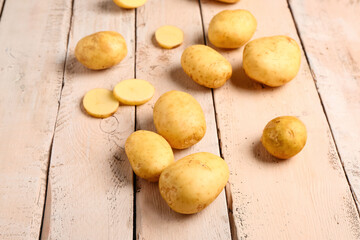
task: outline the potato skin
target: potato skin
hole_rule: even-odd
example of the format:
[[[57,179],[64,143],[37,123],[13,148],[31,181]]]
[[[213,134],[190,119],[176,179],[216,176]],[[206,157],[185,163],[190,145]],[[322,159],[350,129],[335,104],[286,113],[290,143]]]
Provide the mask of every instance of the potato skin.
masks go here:
[[[162,171],[167,167],[174,162],[174,157],[173,152],[170,146],[166,140],[161,136],[153,132],[143,130],[139,130],[131,134],[126,141],[125,146],[125,151],[134,172],[138,176],[147,180],[151,182],[157,182]]]
[[[189,94],[179,91],[169,91],[160,97],[155,104],[153,112],[154,123],[158,133],[166,139],[173,148],[180,149],[185,149],[195,144],[201,140],[205,134],[206,130],[206,123],[203,111],[199,103]]]
[[[159,180],[159,189],[162,197],[173,210],[179,213],[187,214],[191,214],[199,212],[208,206],[221,192],[227,183],[229,176],[229,169],[225,161],[221,158],[211,153],[202,152],[198,153],[192,154],[179,160],[165,169],[162,173]]]
[[[182,55],[181,60],[181,64],[183,69],[187,75],[191,77],[194,81],[203,86],[210,88],[217,88],[222,86],[231,77],[232,73],[232,67],[230,63],[219,53],[213,49],[207,46],[203,45],[193,45],[187,48],[186,48]]]
[[[292,157],[298,153],[302,150],[306,143],[307,137],[307,133],[305,125],[297,118],[292,116],[281,116],[283,117],[278,117],[272,120],[268,123],[263,131],[261,141],[263,145],[267,150],[270,154],[280,159],[287,159]]]
[[[256,81],[272,87],[277,87],[285,84],[293,79],[297,74],[300,68],[301,58],[301,52],[298,44],[292,38],[285,36],[274,36],[272,37],[266,37],[257,39],[250,42],[244,47],[243,62],[243,67],[246,74],[252,79]]]
[[[209,24],[208,35],[210,42],[215,46],[221,48],[226,48],[230,49],[234,48],[238,48],[242,46],[249,41],[255,32],[257,26],[257,22],[255,18],[249,11],[245,10],[237,9],[239,10],[226,10],[222,11],[214,16]]]
[[[83,64],[86,67],[93,70],[100,70],[104,69],[109,68],[120,63],[124,59],[127,54],[127,48],[125,40],[122,35],[116,32],[110,31],[104,31],[102,32],[98,32],[83,38],[78,42],[75,51],[75,56],[79,62]]]

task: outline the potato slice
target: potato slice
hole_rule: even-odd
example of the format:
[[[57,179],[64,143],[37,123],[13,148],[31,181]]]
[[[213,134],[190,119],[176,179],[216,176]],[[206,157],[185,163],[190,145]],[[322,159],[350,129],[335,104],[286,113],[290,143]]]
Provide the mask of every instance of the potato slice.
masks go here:
[[[159,45],[164,48],[169,49],[177,47],[181,45],[184,39],[184,35],[182,30],[174,26],[166,25],[157,29],[155,35],[156,40]]]
[[[113,0],[115,4],[119,6],[120,7],[128,9],[131,9],[139,7],[145,4],[147,0]]]
[[[87,92],[84,97],[83,100],[83,105],[87,113],[92,116],[98,118],[105,118],[110,116],[114,114],[117,110],[119,106],[119,103],[115,98],[110,90],[97,88],[98,89],[93,89]]]
[[[145,103],[151,99],[153,97],[155,89],[154,88],[150,83],[144,80],[138,79],[127,79],[129,80],[124,80],[117,84],[113,90],[113,94],[118,101],[124,104],[129,105],[140,105]]]

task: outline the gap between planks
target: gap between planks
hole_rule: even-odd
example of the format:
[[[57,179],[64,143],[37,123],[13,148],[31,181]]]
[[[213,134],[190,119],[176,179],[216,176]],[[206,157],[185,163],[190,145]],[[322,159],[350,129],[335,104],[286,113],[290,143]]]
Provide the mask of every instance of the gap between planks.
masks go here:
[[[6,1],[7,0],[0,0],[0,7],[1,5],[0,12],[0,19],[1,21],[2,13],[3,13]]]
[[[338,145],[336,138],[334,136],[333,129],[328,117],[328,115],[325,108],[323,100],[319,92],[319,89],[317,85],[316,77],[313,70],[312,66],[310,63],[308,55],[305,49],[306,49],[295,17],[291,6],[289,0],[287,0],[288,7],[293,20],[296,31],[302,48],[304,53],[307,64],[309,67],[313,81],[315,87],[320,101],[323,112],[330,130],[331,138],[333,139],[336,150],[336,153],[340,160],[341,166],[345,176],[347,182],[354,202],[359,216],[360,216],[360,212],[359,207],[356,200],[356,195],[352,187],[347,173],[345,169],[344,163],[339,152]]]
[[[136,210],[136,198],[137,182],[136,175],[133,171],[133,240],[136,240],[137,231],[136,228],[136,215],[137,211]],[[137,51],[137,8],[135,8],[134,30],[134,77],[136,80],[136,71]],[[137,107],[135,104],[134,115],[134,133],[137,129]]]

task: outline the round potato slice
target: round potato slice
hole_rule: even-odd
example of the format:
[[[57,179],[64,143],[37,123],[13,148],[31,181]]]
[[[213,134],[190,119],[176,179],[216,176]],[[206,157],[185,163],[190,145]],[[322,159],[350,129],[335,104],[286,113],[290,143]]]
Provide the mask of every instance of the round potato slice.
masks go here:
[[[155,37],[158,44],[162,47],[168,49],[174,48],[179,46],[182,44],[184,37],[183,31],[175,26],[166,25],[157,29],[155,33]]]
[[[120,102],[127,105],[140,105],[145,103],[151,99],[153,97],[155,89],[154,88],[150,83],[144,80],[138,79],[130,79],[122,81],[116,85],[113,91],[113,93],[116,99]]]
[[[218,0],[216,1],[227,3],[235,3],[239,1],[240,0]]]
[[[115,4],[119,6],[120,7],[128,9],[131,9],[139,7],[145,4],[147,0],[113,0]]]
[[[117,110],[119,106],[119,102],[117,101],[113,95],[112,91],[111,91],[107,89],[103,89],[97,88],[98,89],[93,89],[86,93],[83,99],[83,105],[87,113],[92,116],[98,118],[105,118],[110,116],[114,114]]]

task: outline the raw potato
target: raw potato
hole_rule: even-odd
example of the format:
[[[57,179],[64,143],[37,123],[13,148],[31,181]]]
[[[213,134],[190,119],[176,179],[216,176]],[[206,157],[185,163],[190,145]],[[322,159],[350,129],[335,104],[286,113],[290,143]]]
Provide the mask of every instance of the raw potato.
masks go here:
[[[126,141],[125,146],[125,151],[134,172],[138,176],[152,182],[157,182],[162,171],[167,167],[174,162],[174,157],[173,152],[170,146],[166,140],[161,136],[153,132],[140,130],[131,134]]]
[[[160,97],[155,104],[153,112],[154,123],[158,133],[161,135],[170,143],[171,147],[178,149],[185,149],[197,143],[204,137],[206,130],[206,123],[203,111],[199,103],[190,95],[184,92],[178,91],[169,91]]]
[[[181,60],[181,64],[183,69],[187,75],[191,77],[194,81],[203,86],[210,88],[217,88],[222,86],[231,77],[232,73],[232,67],[230,63],[219,53],[213,49],[207,46],[203,45],[194,45],[185,49],[182,55]]]
[[[155,89],[154,88],[150,83],[144,80],[138,79],[127,79],[129,80],[124,80],[117,84],[114,88],[113,93],[116,99],[120,102],[127,105],[140,105],[145,103],[151,99],[153,97]]]
[[[119,6],[120,7],[128,9],[131,9],[139,7],[145,4],[147,0],[113,0],[115,4]]]
[[[179,46],[182,44],[184,37],[182,30],[174,26],[166,25],[165,25],[156,30],[155,34],[155,38],[158,44],[162,47],[168,49],[174,48]]]
[[[222,48],[238,48],[242,46],[251,39],[255,31],[257,26],[257,22],[255,18],[249,11],[245,10],[224,10],[219,13],[213,17],[209,25],[208,34],[209,39],[212,44],[217,47]]]
[[[243,67],[247,75],[252,79],[256,81],[272,87],[275,87],[283,85],[292,80],[297,74],[300,68],[301,58],[301,51],[296,41],[289,37],[285,36],[274,36],[272,37],[266,37],[257,39],[250,42],[245,46],[243,57]]]
[[[116,32],[110,31],[105,31],[101,32],[98,32],[83,38],[78,42],[75,51],[75,56],[79,62],[83,64],[86,67],[93,70],[99,70],[106,69],[118,64],[124,59],[127,54],[127,48],[126,43],[122,35]]]
[[[173,210],[179,213],[187,214],[191,214],[199,212],[208,206],[221,192],[227,183],[229,176],[229,169],[226,163],[222,158],[210,153],[203,152],[192,154],[179,160],[165,169],[162,173],[159,180],[159,188],[162,197]]]
[[[216,1],[227,3],[235,3],[239,1],[240,0],[218,0]]]
[[[107,89],[103,89],[97,88],[98,89],[93,89],[86,93],[83,99],[83,104],[84,108],[88,114],[94,117],[101,118],[105,118],[110,116],[114,114],[117,110],[119,106],[119,102],[114,98],[112,91],[111,91]]]
[[[307,137],[307,133],[305,125],[297,118],[292,116],[282,116],[284,117],[279,117],[272,120],[267,124],[263,132],[262,136],[261,141],[263,145],[267,150],[270,154],[280,159],[286,159],[290,158],[298,153],[302,150],[306,143]]]

